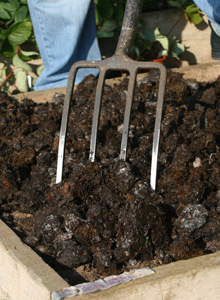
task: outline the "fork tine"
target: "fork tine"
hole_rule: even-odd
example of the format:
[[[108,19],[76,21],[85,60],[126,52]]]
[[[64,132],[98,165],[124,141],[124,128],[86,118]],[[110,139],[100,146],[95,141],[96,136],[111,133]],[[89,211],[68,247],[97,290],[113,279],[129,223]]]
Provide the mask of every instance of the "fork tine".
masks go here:
[[[76,73],[79,68],[98,68],[100,72],[98,82],[93,117],[89,159],[93,162],[95,158],[97,139],[97,134],[99,121],[105,74],[109,69],[122,70],[130,70],[130,77],[128,89],[128,96],[126,100],[122,138],[121,144],[120,159],[126,160],[129,127],[131,110],[134,93],[137,70],[140,69],[159,69],[161,73],[158,95],[158,99],[152,151],[151,172],[151,177],[150,181],[151,187],[155,190],[156,186],[157,164],[161,121],[162,117],[163,101],[165,91],[166,79],[166,68],[162,65],[158,63],[142,62],[135,61],[129,58],[128,54],[134,38],[142,6],[143,0],[127,0],[124,17],[117,47],[114,55],[110,58],[108,58],[103,61],[82,61],[74,64],[71,69],[70,72],[64,106],[61,127],[59,143],[57,167],[57,174],[56,183],[61,182],[63,169],[64,153],[70,102],[71,100]]]
[[[64,158],[65,142],[66,137],[68,120],[70,103],[72,96],[74,84],[76,74],[78,69],[74,67],[72,67],[69,74],[68,83],[64,102],[64,106],[63,111],[61,125],[59,143],[58,151],[57,168],[56,180],[56,184],[60,183],[62,181],[63,165]]]
[[[127,150],[128,137],[129,131],[130,117],[133,100],[135,84],[136,82],[136,78],[137,70],[131,70],[134,71],[130,73],[129,84],[127,94],[126,104],[124,116],[123,131],[122,138],[120,155],[120,159],[124,160],[125,162],[126,158]]]
[[[160,80],[158,94],[155,123],[154,133],[152,150],[151,171],[150,184],[153,190],[157,189],[156,188],[157,168],[158,156],[159,146],[160,132],[162,116],[164,98],[166,82],[166,70],[165,66],[161,65],[157,66],[160,70]]]
[[[101,103],[102,99],[103,89],[105,77],[105,71],[101,70],[99,76],[96,90],[96,94],[95,101],[93,117],[92,128],[91,138],[90,145],[90,149],[89,160],[94,163],[96,151],[97,137],[98,127],[99,123],[100,111]]]

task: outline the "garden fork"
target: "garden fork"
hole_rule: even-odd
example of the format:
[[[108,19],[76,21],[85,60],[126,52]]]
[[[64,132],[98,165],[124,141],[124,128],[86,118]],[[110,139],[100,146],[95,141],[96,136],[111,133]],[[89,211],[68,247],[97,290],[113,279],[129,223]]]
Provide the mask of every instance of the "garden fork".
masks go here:
[[[166,69],[162,64],[154,62],[139,62],[129,58],[128,54],[133,41],[142,7],[142,0],[127,0],[123,22],[121,31],[115,54],[111,57],[101,61],[84,61],[76,62],[71,68],[69,76],[65,99],[61,125],[59,143],[57,167],[57,171],[56,184],[62,181],[64,155],[65,143],[70,103],[72,96],[74,86],[74,82],[77,71],[81,68],[95,68],[99,69],[99,74],[96,92],[90,145],[90,150],[89,159],[94,163],[96,151],[97,135],[100,113],[101,103],[106,72],[110,70],[127,70],[129,73],[129,80],[127,96],[125,108],[123,129],[122,136],[120,156],[120,159],[126,160],[128,138],[130,117],[136,80],[137,71],[141,69],[160,69],[160,79],[157,104],[155,124],[153,142],[151,168],[151,177],[150,182],[152,189],[156,190],[156,184],[157,166],[159,143],[161,122],[166,80]]]

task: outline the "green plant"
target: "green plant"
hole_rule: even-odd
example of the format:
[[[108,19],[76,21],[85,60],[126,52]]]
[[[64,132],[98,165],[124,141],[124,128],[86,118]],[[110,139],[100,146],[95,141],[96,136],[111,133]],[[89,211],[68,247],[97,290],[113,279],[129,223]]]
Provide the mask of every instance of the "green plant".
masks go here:
[[[115,36],[120,28],[124,13],[124,11],[126,0],[94,0],[95,4],[96,23],[97,27],[97,34],[98,38],[112,37]]]
[[[185,51],[185,47],[174,37],[170,40],[165,36],[160,33],[160,29],[157,27],[153,32],[149,30],[146,30],[142,32],[140,30],[136,35],[136,37],[131,51],[131,55],[133,55],[139,60],[150,60],[162,57],[163,56],[168,56],[173,57],[177,59],[179,59],[179,55]]]
[[[193,1],[189,0],[167,0],[167,1],[170,6],[179,8],[183,10],[186,18],[187,20],[196,25],[197,25],[203,21],[203,18],[201,13],[199,9]]]
[[[159,28],[156,28],[154,32],[147,30],[143,32],[139,31],[137,32],[133,46],[131,50],[131,55],[139,60],[145,60],[147,55],[147,59],[154,59],[163,56],[169,56],[174,57],[178,59],[180,54],[185,51],[185,47],[174,37],[169,41],[167,37],[161,34]],[[122,23],[126,0],[95,0],[96,14],[97,34],[99,38],[113,37],[117,38],[120,32],[120,28]],[[150,1],[145,0],[143,8],[146,9],[154,8],[166,3],[168,7],[168,3],[164,0]],[[175,1],[171,1],[173,6],[177,6],[180,5],[179,2],[185,2],[180,0]],[[140,19],[139,24],[139,29],[141,29],[144,25],[143,19]],[[188,5],[183,9],[189,10]]]
[[[96,23],[98,31],[97,32],[99,38],[109,37],[113,37],[118,35],[123,17],[125,8],[126,0],[95,0]],[[203,20],[202,15],[197,7],[192,0],[144,0],[143,5],[143,11],[145,12],[153,10],[157,10],[163,8],[168,8],[169,6],[179,8],[183,10],[185,14],[186,19],[191,22],[197,25]]]
[[[27,4],[27,0],[0,0],[0,21],[1,25],[0,32],[0,52],[5,59],[5,63],[0,64],[0,88],[5,91],[8,90],[10,81],[14,76],[15,87],[20,91],[28,91],[28,76],[34,79],[38,77],[33,71],[32,66],[27,62],[35,58],[40,58],[39,53],[35,50],[36,48],[29,12]],[[34,51],[27,51],[23,50],[28,43],[34,45]]]

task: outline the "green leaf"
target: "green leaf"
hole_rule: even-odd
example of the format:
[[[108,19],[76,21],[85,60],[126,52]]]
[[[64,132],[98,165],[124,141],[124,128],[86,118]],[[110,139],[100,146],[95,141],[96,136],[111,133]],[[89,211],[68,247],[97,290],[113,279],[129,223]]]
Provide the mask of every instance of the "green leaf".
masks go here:
[[[8,39],[11,44],[19,45],[25,42],[30,36],[32,32],[32,26],[31,22],[27,21],[21,21],[14,23],[10,28],[8,34]]]
[[[103,20],[102,16],[100,15],[98,10],[99,9],[95,8],[95,14],[96,24],[97,26],[101,24]]]
[[[193,24],[197,25],[201,23],[203,20],[202,16],[198,13],[196,14],[194,14],[190,16],[190,20]]]
[[[28,72],[32,72],[33,71],[30,65],[22,61],[18,55],[17,54],[13,57],[12,61],[14,66],[18,68],[21,68]]]
[[[179,60],[179,55],[183,53],[185,50],[185,49],[184,45],[180,44],[182,43],[176,42],[172,45],[171,50],[172,57],[178,58]]]
[[[6,11],[8,10],[3,9],[5,8],[0,7],[0,19],[6,20],[10,20],[11,19],[11,15]]]
[[[167,1],[170,6],[175,7],[182,8],[182,4],[178,1],[175,1],[169,0]]]
[[[99,0],[97,4],[97,8],[99,12],[99,13],[104,19],[108,19],[112,17],[114,11],[114,7],[112,1],[110,0]]]
[[[6,78],[8,74],[8,71],[6,66],[2,63],[0,63],[0,85],[2,85]],[[6,81],[1,89],[1,91],[6,92],[8,91],[9,85],[10,85],[8,81]]]
[[[21,4],[26,4],[27,6],[27,0],[20,0]]]
[[[39,53],[38,52],[32,51],[25,51],[21,50],[19,51],[23,54],[21,55],[28,56],[36,56],[37,55],[38,57]]]
[[[100,31],[97,32],[97,37],[100,38],[109,38],[114,36],[114,33],[112,32],[113,33],[109,32],[111,33]]]
[[[36,72],[39,77],[42,72],[44,68],[44,65],[43,64],[39,66],[36,71]]]
[[[190,5],[185,8],[185,12],[189,13],[187,14],[196,13],[194,12],[198,13],[199,12],[199,8],[194,4]]]
[[[142,38],[145,40],[152,42],[155,41],[155,33],[147,29],[147,30],[144,31],[143,34]]]
[[[28,10],[27,6],[23,6],[25,5],[21,6],[18,10],[16,10],[14,17],[14,21],[16,22],[25,20],[28,14]]]
[[[7,11],[12,12],[16,10],[20,7],[20,4],[18,0],[9,0],[6,2],[2,2],[1,4],[2,8],[6,9]]]
[[[164,50],[161,50],[158,54],[158,58],[165,56],[168,56],[168,51],[163,49]]]
[[[154,32],[155,36],[155,41],[158,41],[166,51],[167,50],[169,49],[169,41],[167,37],[162,35],[160,32],[159,28],[157,27]]]
[[[106,20],[103,24],[100,30],[100,31],[109,33],[114,31],[118,26],[117,22],[113,20]]]
[[[5,79],[7,76],[6,71],[7,67],[2,63],[0,63],[0,78],[4,80],[5,80]]]
[[[136,47],[135,46],[134,51],[138,58],[140,55],[140,51],[138,47]]]
[[[20,49],[19,53],[19,57],[20,57],[22,61],[29,61],[35,59],[40,58],[40,54],[38,52],[32,51],[24,51]]]
[[[164,49],[169,50],[169,41],[167,37],[165,36],[159,35],[161,36],[157,36],[156,38],[156,42],[157,41],[161,44]]]
[[[15,51],[15,48],[9,43],[7,37],[3,42],[3,44],[1,46],[1,53],[6,57],[12,59],[13,56]]]
[[[5,29],[4,31],[1,27],[0,30],[0,38],[1,40],[5,40],[6,38],[6,34]]]
[[[203,21],[203,19],[199,11],[199,8],[194,4],[187,6],[185,10],[184,11],[187,17],[188,20],[189,18],[189,21],[196,25],[197,25]]]
[[[113,37],[114,35],[114,31],[118,26],[117,22],[113,20],[106,20],[103,24],[99,31],[97,33],[98,38],[100,38]]]
[[[23,92],[27,92],[28,91],[27,76],[26,72],[25,71],[21,69],[17,69],[16,71],[15,69],[15,85],[19,91]]]

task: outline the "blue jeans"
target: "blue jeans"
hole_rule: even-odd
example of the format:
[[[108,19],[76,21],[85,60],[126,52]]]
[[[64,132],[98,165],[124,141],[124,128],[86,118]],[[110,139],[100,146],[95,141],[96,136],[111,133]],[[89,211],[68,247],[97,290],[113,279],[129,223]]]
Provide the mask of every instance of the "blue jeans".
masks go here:
[[[194,1],[199,8],[206,14],[208,18],[211,23],[213,29],[219,37],[220,35],[220,1],[218,0],[194,0]]]
[[[81,60],[100,60],[101,58],[100,52],[97,40],[96,31],[94,7],[94,3],[93,0],[28,0],[28,3],[33,25],[35,36],[44,65],[44,69],[37,81],[35,85],[35,90],[48,89],[67,85],[69,71],[74,62]],[[98,75],[97,69],[80,69],[77,73],[75,84],[77,84],[82,81],[84,77],[90,74]]]

